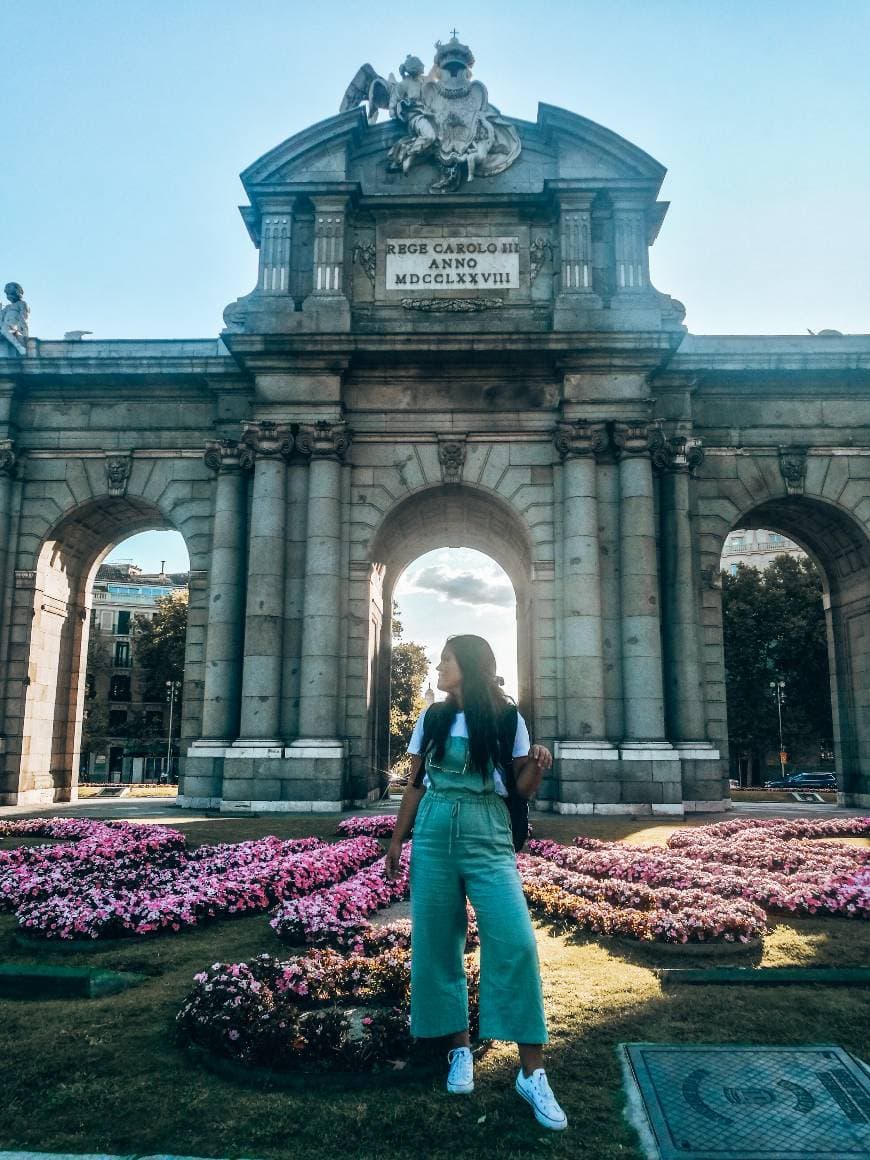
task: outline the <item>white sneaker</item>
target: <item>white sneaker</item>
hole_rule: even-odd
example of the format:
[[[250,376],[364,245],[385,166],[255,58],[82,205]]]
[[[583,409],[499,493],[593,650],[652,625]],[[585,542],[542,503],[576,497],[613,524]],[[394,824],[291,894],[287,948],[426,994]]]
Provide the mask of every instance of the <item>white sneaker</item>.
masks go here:
[[[533,1108],[536,1120],[544,1127],[555,1130],[561,1130],[567,1127],[567,1118],[550,1088],[544,1069],[538,1067],[529,1078],[525,1076],[521,1067],[515,1085],[516,1090]]]
[[[462,1046],[451,1050],[447,1056],[450,1067],[447,1080],[447,1091],[452,1094],[470,1094],[474,1090],[473,1067],[473,1058],[470,1048]]]

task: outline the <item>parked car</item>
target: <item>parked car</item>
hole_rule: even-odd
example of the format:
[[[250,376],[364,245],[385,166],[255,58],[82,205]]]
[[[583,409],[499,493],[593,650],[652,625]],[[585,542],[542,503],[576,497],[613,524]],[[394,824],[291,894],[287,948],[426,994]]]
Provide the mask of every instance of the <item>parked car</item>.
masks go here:
[[[784,778],[773,779],[764,782],[764,789],[809,790],[826,790],[833,791],[837,789],[836,774],[829,772],[802,772],[789,775]]]

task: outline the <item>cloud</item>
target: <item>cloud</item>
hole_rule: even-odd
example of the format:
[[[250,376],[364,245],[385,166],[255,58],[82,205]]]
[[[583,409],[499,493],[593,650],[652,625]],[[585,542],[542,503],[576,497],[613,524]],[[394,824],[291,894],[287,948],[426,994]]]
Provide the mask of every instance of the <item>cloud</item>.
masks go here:
[[[492,568],[478,571],[452,569],[442,564],[432,564],[404,576],[400,586],[402,595],[414,593],[435,595],[441,603],[451,601],[473,607],[513,608],[515,601],[514,591],[508,577],[499,569]]]

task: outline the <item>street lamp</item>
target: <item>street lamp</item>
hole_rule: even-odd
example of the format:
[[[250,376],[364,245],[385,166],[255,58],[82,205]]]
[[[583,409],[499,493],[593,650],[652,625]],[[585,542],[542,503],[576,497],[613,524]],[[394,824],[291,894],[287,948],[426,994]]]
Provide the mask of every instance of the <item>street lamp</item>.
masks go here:
[[[167,748],[166,766],[167,784],[171,779],[171,756],[174,703],[181,689],[181,682],[178,680],[166,680],[166,698],[169,703],[170,707]]]
[[[769,686],[772,693],[776,698],[778,714],[779,734],[779,755],[781,770],[781,776],[785,777],[785,754],[783,746],[782,719],[782,702],[784,698],[785,681],[781,679],[769,681]]]

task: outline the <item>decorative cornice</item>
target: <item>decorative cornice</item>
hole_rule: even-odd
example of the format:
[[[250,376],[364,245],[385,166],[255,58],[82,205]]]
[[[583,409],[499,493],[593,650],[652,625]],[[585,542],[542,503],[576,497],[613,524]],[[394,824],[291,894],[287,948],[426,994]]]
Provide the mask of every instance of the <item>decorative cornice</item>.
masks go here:
[[[219,474],[225,474],[249,469],[253,461],[249,447],[243,447],[237,441],[229,440],[207,441],[204,456],[205,465],[211,470]]]
[[[610,439],[606,424],[602,422],[589,422],[584,419],[573,422],[561,422],[557,425],[554,442],[557,451],[563,460],[571,458],[593,455],[598,456],[606,453],[610,446]]]
[[[799,496],[804,495],[806,472],[807,448],[800,446],[779,446],[779,458],[781,474],[785,482],[788,495]]]
[[[328,420],[319,420],[314,425],[301,428],[296,436],[296,447],[298,451],[315,459],[333,459],[342,461],[350,445],[351,436],[344,422],[333,423]]]
[[[118,454],[114,453],[106,453],[105,465],[108,493],[111,497],[120,497],[125,495],[131,471],[132,452]]]
[[[244,469],[251,468],[257,458],[266,459],[280,457],[287,459],[292,453],[294,446],[294,439],[289,427],[270,420],[263,420],[259,422],[249,422],[244,424],[243,432],[238,449],[238,465]]]
[[[466,454],[466,436],[453,434],[446,436],[438,435],[438,458],[441,466],[442,482],[447,483],[457,483],[461,482]]]

